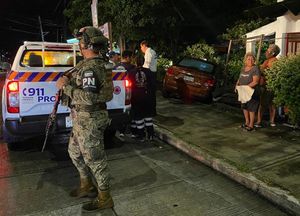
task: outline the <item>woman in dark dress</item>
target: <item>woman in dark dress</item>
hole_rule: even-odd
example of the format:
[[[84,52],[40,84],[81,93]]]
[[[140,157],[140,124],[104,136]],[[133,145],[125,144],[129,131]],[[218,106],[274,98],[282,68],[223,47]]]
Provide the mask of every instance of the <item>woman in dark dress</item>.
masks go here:
[[[255,88],[258,84],[260,79],[260,72],[259,68],[255,65],[255,56],[251,53],[246,53],[245,57],[244,58],[244,65],[242,69],[238,80],[236,84],[237,86],[240,85],[247,85],[252,88],[255,89]],[[259,105],[259,96],[256,90],[254,92],[250,101],[241,104],[241,108],[243,109],[244,119],[245,117],[245,122],[246,123],[242,124],[242,128],[244,128],[248,131],[252,131],[254,127],[255,112],[256,113],[257,112]]]

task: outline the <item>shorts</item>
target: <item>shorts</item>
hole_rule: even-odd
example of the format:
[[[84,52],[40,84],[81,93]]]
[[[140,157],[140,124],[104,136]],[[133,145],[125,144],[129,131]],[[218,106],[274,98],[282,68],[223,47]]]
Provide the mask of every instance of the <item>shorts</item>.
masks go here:
[[[241,108],[246,110],[250,112],[257,112],[257,111],[259,107],[259,101],[254,99],[251,99],[251,100],[245,103],[243,103],[241,104]]]
[[[260,102],[261,106],[264,107],[264,108],[269,106],[273,104],[274,95],[273,92],[272,92],[268,90],[264,87],[261,87],[261,91]]]

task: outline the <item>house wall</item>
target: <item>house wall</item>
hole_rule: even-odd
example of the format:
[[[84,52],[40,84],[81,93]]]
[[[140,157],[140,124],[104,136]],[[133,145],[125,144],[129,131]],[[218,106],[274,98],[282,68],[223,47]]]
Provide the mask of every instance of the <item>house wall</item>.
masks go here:
[[[289,10],[285,15],[278,17],[276,21],[273,22],[259,28],[253,31],[246,34],[246,38],[257,36],[259,36],[263,34],[266,36],[266,35],[270,35],[275,33],[275,44],[278,45],[281,50],[280,55],[285,55],[285,50],[286,42],[285,37],[286,33],[299,32],[300,32],[300,15],[295,16]],[[246,51],[249,52],[255,52],[255,46],[256,40],[252,40],[248,39],[246,45]]]

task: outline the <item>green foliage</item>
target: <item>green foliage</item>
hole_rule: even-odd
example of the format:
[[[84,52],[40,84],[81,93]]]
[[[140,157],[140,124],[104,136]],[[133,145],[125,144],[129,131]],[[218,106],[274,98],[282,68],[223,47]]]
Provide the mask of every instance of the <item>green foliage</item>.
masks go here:
[[[245,34],[253,30],[258,28],[267,23],[267,20],[265,19],[259,19],[257,20],[249,20],[251,21],[245,20],[240,20],[235,23],[231,28],[227,28],[225,33],[220,36],[220,38],[225,40],[238,39],[244,38],[246,37]]]
[[[172,61],[170,59],[162,57],[163,56],[159,56],[158,58],[157,65],[157,80],[160,82],[162,82],[166,72],[167,68],[171,66],[172,65]]]
[[[91,10],[90,4],[88,2],[81,0],[73,0],[71,1],[70,1],[67,7],[64,11],[64,15],[69,19],[69,27],[71,31],[72,33],[74,29],[79,29],[84,26],[88,26],[92,25]]]
[[[243,68],[244,63],[243,61],[246,50],[244,46],[239,46],[234,49],[232,49],[228,63],[227,67],[226,68],[225,74],[227,78],[227,82],[231,84],[235,84],[237,79],[239,78],[240,73],[242,66]]]
[[[271,68],[265,71],[267,80],[267,87],[273,91],[275,96],[274,100],[277,105],[281,105],[283,104],[288,107],[289,113],[289,117],[293,123],[300,123],[300,84],[299,86],[300,80],[300,55],[295,56],[283,57],[276,61]]]
[[[127,39],[125,40],[138,41],[145,39],[153,43],[150,45],[159,53],[166,52],[164,53],[170,56],[174,56],[177,48],[177,43],[179,36],[181,22],[173,7],[170,7],[170,1],[166,0],[103,0],[99,2],[99,15],[100,23],[104,23],[108,21],[112,22],[113,30],[113,36],[116,41],[120,35]]]
[[[243,59],[246,51],[245,50],[245,41],[243,40],[246,36],[245,34],[253,30],[258,28],[266,23],[266,20],[259,19],[257,20],[240,20],[235,23],[235,25],[230,28],[227,28],[225,33],[220,36],[219,37],[224,40],[237,40],[233,42],[232,50],[231,52],[229,61],[226,70],[227,81],[229,82],[236,83],[234,82],[238,79],[240,72],[240,71],[243,65]]]
[[[112,23],[112,32],[114,41],[119,41],[119,37],[125,38],[127,44],[134,43],[138,44],[138,42],[145,38],[157,52],[173,59],[177,58],[178,54],[185,49],[186,44],[194,43],[195,39],[205,35],[211,38],[217,31],[217,29],[221,29],[230,24],[240,17],[239,13],[248,6],[253,5],[253,2],[249,3],[245,2],[241,3],[237,0],[234,0],[235,4],[231,5],[226,3],[222,0],[206,1],[191,0],[187,1],[163,0],[101,0],[98,4],[98,14],[99,24],[101,25],[109,21]],[[68,24],[71,30],[92,24],[90,6],[91,1],[83,0],[70,0],[67,8],[64,13],[68,20]],[[204,26],[204,30],[198,31],[199,26]],[[227,14],[237,10],[237,13],[232,13],[229,17]],[[216,8],[215,5],[222,5],[222,7]]]
[[[113,40],[118,41],[120,36],[126,39],[126,42],[133,41],[139,41],[145,39],[153,43],[155,50],[159,53],[165,52],[164,53],[170,56],[175,56],[177,49],[177,43],[179,36],[181,22],[173,6],[170,7],[170,1],[166,0],[101,0],[98,4],[98,17],[100,25],[110,21],[112,25]],[[90,1],[82,0],[71,0],[64,14],[65,14],[69,21],[69,25],[72,31],[75,28],[79,28],[83,26],[92,24],[90,8]]]
[[[135,29],[139,28],[142,26],[153,22],[153,18],[148,18],[148,14],[143,15],[144,10],[142,1],[124,0],[105,0],[99,2],[99,7],[100,23],[104,23],[108,21],[112,22],[113,29],[114,35],[121,35],[126,38],[130,37],[131,38],[136,39],[137,35]],[[152,1],[146,0],[144,5],[149,5]]]
[[[227,79],[227,81],[234,83],[238,79],[240,72],[241,69],[243,65],[243,59],[246,51],[245,48],[245,40],[242,39],[247,38],[245,34],[258,28],[267,23],[269,21],[266,19],[260,19],[256,20],[240,20],[235,23],[231,28],[227,28],[225,33],[219,36],[220,39],[227,40],[236,40],[233,43],[229,61],[227,67],[226,73]],[[264,57],[265,44],[264,43],[262,48],[261,55],[262,60]]]
[[[260,55],[259,62],[258,60],[257,65],[261,65],[266,59],[265,53],[268,48],[270,43],[266,41],[263,41],[262,43]],[[255,53],[257,53],[258,52],[259,44],[257,41],[255,49]]]
[[[214,48],[202,41],[200,41],[200,42],[187,47],[185,51],[184,50],[184,55],[187,56],[194,58],[203,59],[205,59],[214,63],[220,63],[220,58],[216,56]]]
[[[233,58],[235,59],[231,59],[228,63],[227,68],[227,79],[232,83],[234,83],[239,77],[240,72],[242,67],[243,67],[243,59],[239,58]]]

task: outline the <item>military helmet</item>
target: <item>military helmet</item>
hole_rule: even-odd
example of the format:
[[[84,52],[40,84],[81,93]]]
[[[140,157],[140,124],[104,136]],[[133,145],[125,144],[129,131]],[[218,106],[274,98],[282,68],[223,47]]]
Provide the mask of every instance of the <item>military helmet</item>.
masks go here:
[[[79,31],[75,30],[74,33],[75,33],[75,37],[79,40],[79,42],[84,44],[87,47],[91,45],[101,45],[107,47],[108,45],[108,39],[105,37],[104,37],[102,32],[98,29],[94,27],[90,26],[88,26],[81,28]]]

